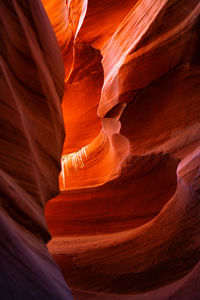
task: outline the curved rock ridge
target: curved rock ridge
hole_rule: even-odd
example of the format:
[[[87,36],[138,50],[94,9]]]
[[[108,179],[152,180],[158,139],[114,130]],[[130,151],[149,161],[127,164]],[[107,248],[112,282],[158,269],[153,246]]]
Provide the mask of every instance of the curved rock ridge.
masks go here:
[[[91,0],[30,0],[24,1],[13,0],[0,3],[1,54],[0,135],[1,144],[0,155],[1,166],[0,171],[0,209],[1,235],[0,239],[1,267],[0,286],[2,299],[72,299],[79,300],[83,299],[184,300],[199,300],[200,220],[200,85],[199,28],[200,5],[199,0],[101,0],[97,1]],[[49,230],[54,238],[45,247],[50,238]],[[60,265],[61,272],[53,259]],[[72,288],[72,295],[66,283]]]
[[[155,1],[142,0],[138,1],[98,1],[89,0],[82,26],[71,44],[65,48],[64,62],[72,60],[70,72],[65,79],[66,85],[63,106],[66,132],[67,134],[62,159],[63,168],[60,178],[61,194],[49,202],[45,211],[47,223],[53,236],[48,245],[49,250],[59,265],[74,294],[75,299],[143,299],[174,300],[187,299],[196,300],[200,298],[198,287],[200,247],[199,242],[199,197],[200,95],[199,76],[200,64],[198,51],[199,43],[199,24],[200,6],[198,0],[186,1],[165,0]],[[70,47],[74,48],[70,55]]]
[[[40,1],[36,0],[20,1],[14,0],[12,1],[1,1],[0,6],[1,53],[0,102],[0,221],[0,265],[1,269],[0,282],[0,289],[1,299],[13,300],[18,299],[66,299],[72,299],[71,293],[63,278],[59,269],[49,254],[45,244],[50,238],[44,217],[44,209],[45,203],[59,193],[58,178],[60,170],[60,161],[64,139],[64,128],[61,108],[60,104],[64,93],[64,68],[58,44],[46,14]]]
[[[68,2],[65,8],[65,16],[59,8],[64,2],[54,0],[44,4],[53,26],[56,36],[60,41],[60,31],[64,34],[68,32],[74,32],[68,38],[68,44],[61,45],[66,72],[64,101],[62,105],[66,131],[68,135],[65,140],[63,154],[78,157],[76,153],[94,143],[101,131],[102,125],[102,118],[120,118],[121,126],[120,134],[129,140],[132,155],[136,156],[156,152],[162,152],[167,153],[195,140],[199,133],[199,88],[198,84],[199,78],[198,55],[196,51],[198,43],[198,18],[200,9],[199,1],[166,1],[162,0],[149,3],[149,1],[124,1],[123,6],[120,1],[110,1],[97,3],[80,1],[73,16],[73,12],[77,2]],[[63,174],[66,179],[64,185],[68,189],[76,187],[90,186],[82,176],[83,168],[76,170],[75,175],[64,174],[66,169],[64,166]],[[191,114],[187,115],[191,92],[194,99]],[[105,13],[105,19],[100,28],[95,13],[100,16]],[[106,177],[111,179],[119,174],[117,165],[115,170],[109,172],[114,174]],[[114,15],[112,21],[106,16],[112,8]],[[166,116],[168,113],[174,115],[173,122]],[[179,104],[182,111],[175,117]],[[95,174],[92,170],[94,164],[90,162],[91,174]],[[119,7],[123,8],[121,14],[119,17]],[[49,6],[58,8],[51,11]],[[164,100],[162,92],[166,89]],[[148,113],[144,113],[143,104]],[[61,24],[66,23],[65,27],[57,25]],[[100,52],[92,47],[100,48]],[[101,181],[97,180],[101,185],[105,182]],[[60,184],[62,189],[63,176]],[[103,38],[101,32],[106,32]],[[96,152],[89,147],[90,152]],[[154,115],[158,113],[158,120]],[[149,146],[142,145],[149,142]],[[73,23],[70,18],[74,18]],[[65,157],[64,161],[69,160]],[[94,156],[86,154],[90,157]]]
[[[60,266],[66,279],[72,288],[93,291],[104,293],[119,294],[125,295],[146,292],[151,290],[160,288],[164,285],[169,284],[185,275],[192,270],[199,260],[200,255],[199,246],[199,205],[200,197],[198,193],[199,185],[199,149],[198,147],[193,155],[192,160],[188,162],[188,156],[179,164],[177,175],[177,188],[172,197],[162,209],[157,216],[150,221],[139,227],[116,233],[105,233],[105,228],[99,227],[94,223],[103,222],[95,216],[95,221],[89,219],[91,208],[87,216],[87,225],[93,226],[93,229],[83,228],[84,224],[80,217],[80,213],[75,215],[74,226],[72,222],[66,221],[68,232],[60,232],[64,228],[65,224],[58,225],[57,232],[53,232],[55,236],[48,246],[50,251]],[[66,209],[72,216],[73,206],[66,202],[63,207],[62,201],[60,210]],[[167,288],[160,291],[160,299],[168,299],[165,295]],[[115,232],[116,226],[111,224],[112,218],[110,218],[111,227]],[[72,237],[72,230],[76,230],[76,237]],[[74,199],[80,203],[79,195],[77,195],[78,200]],[[119,208],[122,216],[122,207]],[[123,226],[126,227],[126,223],[122,222]],[[128,209],[128,204],[123,204]],[[88,231],[91,236],[86,236]],[[63,195],[63,203],[66,195]],[[198,295],[197,287],[195,295]],[[105,296],[106,300],[111,296]],[[118,223],[121,221],[118,216]],[[52,224],[52,229],[56,230]],[[178,280],[176,288],[179,284]]]
[[[120,174],[124,159],[130,154],[130,145],[128,140],[119,133],[122,124],[117,120],[110,118],[104,118],[102,121],[102,129],[99,135],[89,144],[82,148],[77,152],[65,155],[62,156],[62,170],[60,178],[60,189],[63,190],[84,188],[98,186],[103,184],[116,177]]]
[[[144,157],[129,157],[129,161],[123,169],[121,176],[100,186],[91,188],[71,190],[63,191],[55,200],[48,203],[46,210],[47,223],[53,236],[69,236],[78,235],[82,236],[87,235],[117,232],[137,227],[151,220],[159,213],[163,206],[173,195],[176,189],[176,170],[179,160],[169,156],[161,154],[155,155],[151,155]]]

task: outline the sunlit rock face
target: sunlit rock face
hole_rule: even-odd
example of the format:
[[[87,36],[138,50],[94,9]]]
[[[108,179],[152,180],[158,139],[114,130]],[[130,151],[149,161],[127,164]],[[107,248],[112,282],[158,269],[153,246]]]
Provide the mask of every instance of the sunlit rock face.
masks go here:
[[[65,122],[66,138],[63,151],[60,181],[61,195],[49,202],[46,208],[46,220],[54,239],[48,244],[49,250],[59,265],[68,283],[74,292],[75,299],[169,299],[200,299],[200,294],[195,282],[200,276],[198,263],[200,254],[199,235],[199,183],[200,85],[200,71],[198,47],[199,43],[199,26],[198,22],[200,11],[199,1],[141,1],[79,1],[77,14],[73,16],[74,22],[60,14],[60,23],[65,22],[67,28],[62,34],[73,32],[68,38],[68,45],[63,49],[60,43],[67,72],[65,79],[65,92],[62,104]],[[52,15],[47,6],[47,11],[59,42],[60,33],[55,23],[56,10]],[[77,1],[68,1],[67,6],[68,14],[72,12]],[[52,5],[61,5],[55,1],[51,1]]]
[[[200,5],[199,0],[182,1],[168,0],[102,0],[98,1],[90,0],[30,0],[25,3],[15,0],[1,4],[2,61],[0,127],[2,148],[0,152],[1,158],[1,261],[3,278],[0,286],[5,299],[13,299],[13,294],[18,299],[72,299],[67,283],[72,290],[75,299],[134,300],[200,299],[199,283],[200,277],[200,194],[200,84],[199,27]],[[66,281],[47,251],[45,244],[50,238],[47,226],[53,238],[48,244],[48,250],[59,266]],[[45,207],[46,224],[44,218],[44,204],[52,198]]]

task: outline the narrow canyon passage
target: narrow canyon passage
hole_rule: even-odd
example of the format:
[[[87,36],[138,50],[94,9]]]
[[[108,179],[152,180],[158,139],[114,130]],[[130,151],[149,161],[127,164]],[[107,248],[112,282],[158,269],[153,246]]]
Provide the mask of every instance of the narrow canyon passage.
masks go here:
[[[98,0],[29,0],[25,1],[13,0],[0,2],[1,55],[0,100],[0,220],[1,224],[0,251],[0,289],[2,300],[34,299],[77,300],[90,299],[115,300],[200,300],[200,78],[200,28],[199,24],[200,10],[200,0]]]

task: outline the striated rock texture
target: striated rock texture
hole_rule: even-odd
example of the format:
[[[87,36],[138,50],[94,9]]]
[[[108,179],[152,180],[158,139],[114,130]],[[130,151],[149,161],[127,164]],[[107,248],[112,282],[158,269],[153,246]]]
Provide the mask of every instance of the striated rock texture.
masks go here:
[[[200,58],[199,54],[200,38],[200,0],[102,0],[98,1],[90,0],[29,0],[21,3],[17,0],[6,3],[1,2],[1,64],[2,68],[0,108],[1,166],[1,225],[0,262],[3,271],[0,277],[1,294],[6,299],[72,299],[71,294],[58,268],[44,246],[50,238],[44,218],[44,206],[47,224],[53,238],[48,244],[48,250],[59,266],[72,291],[75,300],[92,299],[115,300],[200,300],[200,91]],[[55,198],[59,192],[58,183],[62,192]],[[64,141],[64,128],[67,136]]]
[[[39,0],[15,1],[1,1],[0,6],[1,53],[0,104],[0,208],[0,295],[1,300],[35,299],[73,299],[59,269],[49,254],[45,244],[50,238],[44,217],[44,208],[46,201],[57,195],[59,191],[58,184],[58,177],[60,170],[60,160],[64,138],[64,128],[60,103],[64,93],[64,70],[59,48],[49,21]]]
[[[80,2],[85,15],[80,30],[70,37],[70,41],[63,52],[64,61],[69,63],[69,54],[72,60],[70,75],[66,75],[63,108],[66,132],[66,138],[62,160],[62,172],[60,178],[61,195],[49,202],[46,208],[46,217],[53,239],[48,245],[49,250],[59,265],[67,281],[73,290],[75,299],[189,299],[196,300],[200,299],[199,284],[200,276],[198,263],[200,256],[199,176],[200,124],[200,94],[199,25],[200,5],[199,1],[170,1],[166,0],[146,1],[108,1],[88,1],[86,14],[84,9],[87,2]],[[60,22],[66,21],[66,34],[73,24],[77,24],[80,14],[74,15],[74,23],[60,14]],[[56,10],[53,15],[46,7],[58,41],[60,33],[55,23]],[[70,1],[68,5],[68,14],[71,6],[76,2]],[[60,1],[51,1],[53,6]]]

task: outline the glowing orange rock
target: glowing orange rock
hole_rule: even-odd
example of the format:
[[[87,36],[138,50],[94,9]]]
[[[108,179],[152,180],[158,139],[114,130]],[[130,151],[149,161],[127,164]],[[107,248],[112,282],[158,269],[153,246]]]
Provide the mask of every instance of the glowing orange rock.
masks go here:
[[[144,292],[148,291],[149,299],[165,299],[182,295],[196,299],[198,292],[191,280],[199,277],[199,242],[198,189],[200,111],[199,94],[199,60],[196,48],[198,41],[198,20],[200,12],[199,1],[142,1],[89,1],[83,24],[73,43],[73,63],[70,73],[66,78],[66,90],[63,105],[66,131],[69,135],[65,142],[62,171],[60,179],[61,194],[47,205],[46,212],[47,222],[54,237],[49,244],[50,251],[60,266],[66,279],[74,290],[75,299],[97,298],[102,299],[131,299],[142,300],[146,298]],[[94,56],[95,50],[88,45],[95,47],[101,51],[102,58]],[[195,271],[189,273],[196,264]]]
[[[52,29],[39,0],[28,0],[25,4],[14,0],[7,3],[1,2],[2,61],[0,127],[2,145],[0,153],[1,159],[0,179],[1,197],[0,215],[1,229],[0,257],[3,285],[1,296],[7,299],[13,299],[13,295],[21,299],[72,299],[71,295],[56,265],[48,254],[45,244],[50,238],[43,216],[44,204],[58,193],[58,177],[61,161],[62,167],[59,179],[61,194],[46,205],[46,220],[53,237],[48,246],[50,252],[60,266],[65,278],[72,288],[76,299],[143,300],[189,299],[194,300],[199,299],[200,220],[199,215],[200,118],[199,30],[200,0],[187,1],[149,0],[111,0],[107,1],[81,0],[42,0],[52,25]],[[63,150],[64,126],[66,134]],[[63,118],[60,103],[62,98]]]

